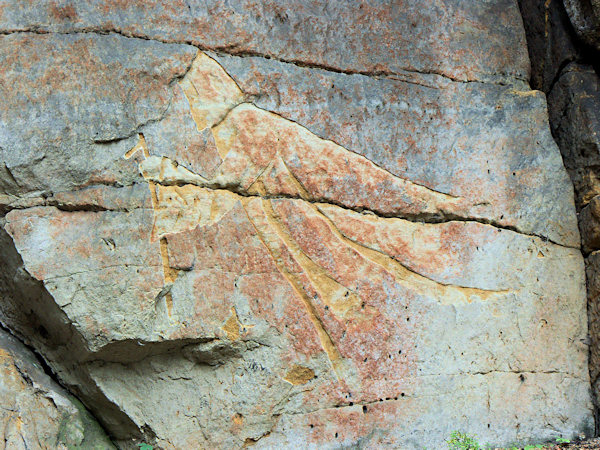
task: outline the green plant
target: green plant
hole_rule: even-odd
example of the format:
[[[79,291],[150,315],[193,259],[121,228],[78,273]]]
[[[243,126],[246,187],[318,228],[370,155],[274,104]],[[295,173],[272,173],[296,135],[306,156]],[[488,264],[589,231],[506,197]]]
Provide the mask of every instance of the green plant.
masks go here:
[[[542,449],[544,448],[544,445],[540,444],[536,444],[538,445],[527,445],[523,447],[523,450],[527,450]]]
[[[483,450],[476,438],[476,436],[471,436],[465,433],[458,431],[453,431],[450,436],[450,438],[446,442],[451,450]]]
[[[143,443],[137,445],[140,447],[140,450],[153,450],[153,446],[149,444]]]
[[[555,440],[557,444],[567,444],[571,442],[570,440],[563,438],[560,438],[560,437]]]

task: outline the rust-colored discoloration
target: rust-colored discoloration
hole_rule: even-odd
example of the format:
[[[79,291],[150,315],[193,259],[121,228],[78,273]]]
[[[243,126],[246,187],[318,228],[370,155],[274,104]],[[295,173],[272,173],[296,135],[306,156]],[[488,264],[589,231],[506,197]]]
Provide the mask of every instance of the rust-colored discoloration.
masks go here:
[[[325,351],[339,379],[345,379],[343,358],[323,324],[320,314],[316,311],[311,297],[306,291],[300,278],[282,263],[279,247],[283,246],[290,252],[296,263],[300,265],[302,272],[310,278],[311,269],[319,275],[319,270],[313,266],[302,252],[297,250],[296,246],[274,211],[269,200],[262,200],[259,205],[256,201],[251,204],[247,202],[245,208],[248,213],[248,217],[253,224],[264,245],[269,251],[279,270],[288,281],[304,304],[308,316],[311,321]],[[334,280],[326,279],[326,283],[330,282]]]
[[[422,214],[449,213],[470,207],[463,200],[410,183],[376,166],[370,161],[331,142],[320,139],[298,125],[273,114],[244,103],[244,95],[237,85],[214,60],[199,52],[189,72],[180,83],[190,105],[190,113],[200,133],[210,130],[222,161],[212,179],[208,179],[164,157],[152,156],[143,135],[126,157],[141,149],[145,158],[140,164],[140,171],[149,184],[154,212],[153,239],[160,239],[165,286],[175,282],[178,268],[190,269],[201,262],[195,260],[204,250],[190,251],[188,231],[216,225],[235,209],[241,207],[256,236],[301,303],[339,380],[345,382],[361,374],[380,370],[375,359],[361,356],[371,345],[369,335],[390,336],[398,323],[384,316],[385,295],[380,288],[362,286],[364,281],[389,277],[407,290],[406,295],[429,295],[445,305],[501,298],[507,291],[493,291],[444,283],[424,274],[444,263],[436,253],[448,254],[444,237],[452,239],[461,237],[451,235],[452,226],[434,230],[415,245],[414,238],[424,227],[413,224],[367,216],[330,205],[308,206],[302,202],[326,199],[353,207],[367,206],[376,211]],[[238,315],[234,308],[223,329],[231,340],[240,339]],[[361,179],[361,192],[348,192],[348,184],[334,182],[329,173]],[[220,185],[236,185],[251,198],[237,195]],[[283,194],[298,198],[299,202],[272,200],[268,197]],[[407,229],[404,240],[398,240],[397,231]],[[169,291],[166,301],[171,312],[172,299]],[[361,342],[362,350],[356,355],[356,342]],[[369,382],[362,381],[362,389],[369,390]],[[410,355],[408,351],[404,357],[405,370]],[[366,242],[365,237],[375,237],[376,241]],[[412,198],[404,204],[399,198]],[[457,260],[465,255],[457,251]],[[429,245],[431,252],[422,252]]]
[[[232,420],[234,424],[239,426],[243,424],[244,420],[243,414],[237,413],[232,417]]]
[[[145,158],[150,157],[149,152],[144,135],[140,132],[138,135],[138,143],[131,149],[125,153],[124,157],[127,159],[131,158],[136,152],[141,150]]]
[[[190,42],[198,47],[244,54],[262,54],[270,57],[353,72],[384,73],[401,73],[406,70],[438,73],[460,80],[485,79],[497,76],[527,78],[528,68],[526,45],[518,9],[514,4],[502,2],[484,5],[470,1],[466,6],[448,1],[427,7],[418,2],[405,0],[392,2],[367,1],[356,4],[332,4],[326,0],[313,0],[309,8],[305,2],[296,0],[282,2],[275,0],[226,2],[222,1],[193,4],[193,10],[182,0],[166,2],[154,0],[104,0],[94,3],[93,10],[74,18],[69,14],[51,14],[59,7],[51,2],[35,6],[38,15],[51,18],[50,25],[72,29],[92,27],[104,30],[117,29],[127,35],[179,42]],[[18,16],[14,8],[23,2],[12,2],[7,5],[6,17]],[[61,11],[68,7],[83,8],[77,1],[59,2]],[[313,36],[316,30],[327,30],[327,39],[318,34]],[[23,23],[29,26],[40,25],[32,19]],[[331,17],[337,17],[336,25],[332,27]],[[489,16],[497,19],[493,24],[488,21]]]
[[[92,186],[78,193],[57,193],[51,201],[68,210],[78,198],[96,213],[35,207],[8,213],[6,229],[14,239],[28,272],[42,281],[94,351],[125,343],[138,349],[136,365],[147,378],[164,369],[155,383],[195,392],[202,383],[208,399],[181,398],[172,421],[186,431],[185,437],[169,436],[161,416],[147,416],[165,448],[211,447],[221,435],[229,448],[247,445],[282,446],[287,436],[316,447],[325,443],[394,447],[397,437],[431,413],[427,406],[440,385],[453,386],[458,394],[492,385],[484,375],[507,364],[493,352],[511,345],[510,358],[536,370],[540,368],[523,344],[539,339],[524,322],[534,318],[544,336],[557,329],[556,318],[572,307],[554,304],[534,313],[529,300],[549,290],[543,278],[533,289],[527,284],[569,250],[539,247],[549,257],[535,258],[539,250],[522,245],[538,239],[474,222],[494,219],[487,207],[516,206],[518,188],[484,189],[473,181],[474,170],[450,160],[465,154],[482,166],[490,151],[512,146],[515,141],[501,132],[477,133],[479,105],[466,116],[445,110],[460,111],[474,98],[495,100],[483,113],[507,115],[507,98],[517,97],[523,111],[539,100],[534,94],[504,93],[510,88],[478,83],[451,83],[430,75],[404,74],[413,84],[390,79],[333,73],[276,62],[286,70],[256,72],[257,88],[251,80],[240,84],[225,71],[227,57],[199,52],[184,77],[160,95],[160,118],[141,116],[114,135],[127,136],[142,130],[120,164],[130,171],[121,179],[116,170],[98,169],[90,179],[115,185]],[[305,68],[308,82],[289,89],[273,87],[270,95],[282,97],[258,107],[264,88]],[[407,124],[402,133],[388,135],[366,121],[369,107],[385,122]],[[122,381],[113,374],[125,366],[120,364],[94,379],[108,396]],[[391,17],[366,4],[360,18],[386,22]],[[182,350],[144,358],[144,353],[167,343]],[[114,152],[124,143],[107,134],[97,141]],[[139,383],[141,409],[146,412],[156,396],[141,396],[149,383]],[[457,26],[482,31],[481,24],[457,18]],[[373,128],[381,131],[360,142],[373,149],[371,153],[354,145]],[[541,167],[515,169],[515,178],[524,179]],[[262,67],[259,59],[247,56],[228,60]],[[449,402],[455,391],[447,390],[439,406],[455,413]],[[94,55],[80,52],[88,70],[96,70]],[[508,254],[517,255],[514,270],[499,270],[497,265],[512,261]],[[572,298],[560,292],[547,298],[557,304]],[[374,86],[387,86],[390,93],[372,96]],[[278,5],[276,20],[286,20],[286,6]],[[492,171],[507,162],[500,157],[488,164]],[[167,52],[182,46],[151,42]],[[49,69],[47,77],[59,77],[63,68]],[[146,184],[132,177],[136,164]],[[440,125],[443,138],[426,133]],[[482,177],[505,183],[501,173]],[[135,77],[133,68],[124,68],[124,77]],[[400,110],[392,121],[388,107]],[[401,428],[388,442],[386,433]],[[493,128],[497,116],[485,118]],[[363,111],[355,105],[369,99]],[[121,407],[129,414],[128,397]],[[385,71],[384,61],[372,66]],[[539,341],[530,346],[540,352]]]
[[[232,78],[227,75],[217,62],[202,52],[198,52],[190,70],[187,75],[180,83],[181,88],[188,100],[190,107],[190,112],[197,125],[199,131],[212,127],[221,121],[232,109],[243,101],[244,95]],[[226,154],[220,153],[221,158],[225,158]]]
[[[78,17],[77,13],[73,5],[67,5],[63,7],[59,7],[58,5],[54,5],[50,4],[50,10],[51,16],[59,21],[75,21]]]

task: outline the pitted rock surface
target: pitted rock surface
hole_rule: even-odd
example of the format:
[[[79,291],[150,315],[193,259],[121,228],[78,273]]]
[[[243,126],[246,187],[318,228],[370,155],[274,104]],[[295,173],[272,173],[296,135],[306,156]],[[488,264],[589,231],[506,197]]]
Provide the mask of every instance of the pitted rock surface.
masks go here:
[[[494,445],[575,436],[593,427],[588,373],[585,274],[570,181],[550,132],[544,94],[529,89],[527,48],[517,5],[507,1],[444,1],[367,2],[353,5],[322,1],[254,2],[101,2],[8,2],[0,11],[3,105],[0,109],[2,296],[1,321],[31,342],[123,448],[145,441],[160,448],[337,448],[347,446],[370,448],[439,448],[454,429],[467,429]]]

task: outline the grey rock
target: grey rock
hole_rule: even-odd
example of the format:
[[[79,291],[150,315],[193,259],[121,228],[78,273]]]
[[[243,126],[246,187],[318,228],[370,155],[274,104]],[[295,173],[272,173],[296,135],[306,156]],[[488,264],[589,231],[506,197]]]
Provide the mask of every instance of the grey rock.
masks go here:
[[[581,38],[587,43],[600,51],[600,1],[596,0],[563,0],[565,7],[569,14],[570,19]]]
[[[411,71],[440,74],[462,80],[508,81],[515,78],[527,80],[529,70],[524,36],[518,11],[512,0],[436,0],[424,6],[420,0],[371,0],[359,3],[343,3],[324,0],[265,0],[258,3],[248,0],[206,2],[201,0],[175,0],[167,4],[158,0],[137,0],[124,3],[100,0],[54,2],[49,0],[28,4],[15,0],[5,2],[0,13],[0,29],[7,32],[25,30],[66,32],[86,31],[114,32],[170,42],[191,43],[203,49],[222,50],[239,54],[258,54],[308,65],[317,65],[343,71],[373,73]]]
[[[509,0],[366,2],[353,5],[322,1],[265,2],[72,2],[6,3],[1,10],[0,84],[5,101],[0,108],[0,320],[44,357],[61,382],[77,395],[124,449],[145,441],[159,448],[238,448],[441,447],[453,429],[465,428],[493,446],[578,435],[594,426],[589,388],[585,279],[571,186],[549,129],[544,95],[527,87],[528,65],[521,20],[515,3]],[[437,204],[459,204],[451,215]],[[403,206],[382,211],[364,204]]]
[[[81,448],[101,450],[115,449],[115,447],[102,429],[81,403],[72,396],[46,374],[40,362],[30,350],[4,330],[0,329],[0,395],[2,399],[2,407],[0,411],[0,420],[1,426],[0,436],[6,448],[22,449],[33,448],[51,448],[64,449]]]
[[[530,82],[532,87],[548,94],[561,71],[567,64],[581,57],[582,49],[578,47],[574,32],[562,0],[539,1],[535,0],[518,0],[526,33],[528,50],[531,63],[531,77]]]
[[[4,99],[0,107],[0,154],[2,178],[0,186],[4,194],[21,195],[32,192],[49,194],[95,183],[131,183],[136,174],[128,174],[122,158],[124,137],[135,135],[138,128],[146,123],[160,119],[169,103],[171,94],[168,84],[186,71],[195,53],[194,47],[182,45],[168,45],[145,40],[87,34],[63,35],[51,35],[20,33],[0,37],[0,57],[2,61],[0,93]]]
[[[548,97],[551,126],[553,134],[561,150],[564,162],[574,184],[575,188],[577,204],[579,208],[585,205],[594,197],[600,193],[600,185],[598,181],[598,168],[600,164],[600,79],[591,67],[574,64],[569,65],[563,72]]]

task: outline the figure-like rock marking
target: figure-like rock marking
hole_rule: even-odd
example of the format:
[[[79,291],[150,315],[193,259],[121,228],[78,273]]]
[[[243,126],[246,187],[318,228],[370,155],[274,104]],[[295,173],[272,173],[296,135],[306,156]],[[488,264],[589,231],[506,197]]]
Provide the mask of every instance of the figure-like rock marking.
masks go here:
[[[212,178],[208,179],[168,158],[152,154],[142,133],[138,142],[124,157],[131,158],[138,150],[143,154],[138,166],[150,189],[154,218],[151,240],[160,240],[167,308],[170,316],[173,308],[173,300],[170,289],[182,267],[172,267],[169,261],[168,236],[217,223],[239,203],[280,271],[302,302],[336,374],[341,379],[353,378],[352,364],[344,358],[325,326],[306,288],[306,280],[332,313],[341,320],[364,320],[379,313],[373,308],[365,305],[358,293],[312,259],[297,243],[274,207],[271,199],[288,198],[309,204],[307,212],[323,225],[329,234],[361,263],[389,273],[401,285],[434,298],[444,305],[502,298],[509,290],[496,291],[444,284],[414,272],[380,249],[375,249],[346,236],[335,223],[335,213],[344,215],[351,212],[344,209],[369,210],[382,214],[426,217],[451,215],[468,210],[469,206],[461,199],[404,180],[377,166],[367,159],[332,142],[319,138],[298,124],[250,104],[238,86],[213,59],[199,52],[189,72],[179,84],[188,100],[191,114],[199,133],[210,131],[222,161]],[[240,325],[234,308],[223,329],[230,340],[240,339]],[[284,260],[282,252],[289,252],[300,269],[300,274]],[[369,221],[369,215],[358,215]]]

